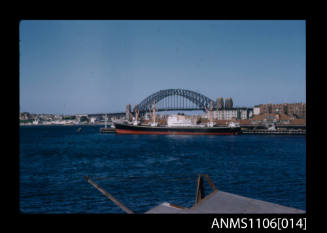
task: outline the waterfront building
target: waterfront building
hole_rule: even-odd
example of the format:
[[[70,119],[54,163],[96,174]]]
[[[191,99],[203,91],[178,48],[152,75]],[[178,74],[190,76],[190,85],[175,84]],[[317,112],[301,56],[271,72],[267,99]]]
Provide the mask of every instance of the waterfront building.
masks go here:
[[[285,114],[290,116],[294,116],[297,118],[306,118],[306,104],[304,103],[285,103],[281,104],[261,104],[257,106],[255,106],[256,110],[256,113],[263,114],[267,113],[269,114],[276,113],[280,113]],[[259,108],[259,110],[256,109]]]
[[[259,105],[255,105],[257,106],[254,106],[253,111],[253,115],[259,115],[260,113],[260,109]]]
[[[88,115],[86,114],[77,114],[76,116],[75,114],[75,118],[78,122],[87,121],[88,121]],[[62,119],[64,119],[63,116]]]
[[[213,118],[219,120],[231,120],[233,118],[237,118],[237,110],[235,109],[222,109],[224,110],[220,110],[214,111],[214,115]]]
[[[27,120],[31,119],[31,117],[30,113],[26,112],[22,112],[21,114],[20,112],[20,120]]]
[[[261,113],[263,114],[256,115],[252,118],[249,120],[251,120],[251,124],[261,124],[274,123],[284,125],[306,125],[306,120],[302,118],[303,119],[297,119],[296,116],[292,116],[282,113]]]
[[[249,108],[234,108],[230,109],[225,109],[213,111],[213,119],[218,120],[227,120],[238,119],[243,120],[251,118],[253,115],[253,109]],[[208,117],[207,115],[206,118]]]
[[[54,116],[54,120],[62,120],[63,116],[62,118],[62,115],[55,114]],[[76,115],[76,119],[78,116],[79,115]]]

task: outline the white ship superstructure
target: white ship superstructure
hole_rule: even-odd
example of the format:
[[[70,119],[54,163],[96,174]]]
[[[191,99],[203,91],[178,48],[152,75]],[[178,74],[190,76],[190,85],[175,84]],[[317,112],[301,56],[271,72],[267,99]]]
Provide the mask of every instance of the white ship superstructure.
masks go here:
[[[190,118],[188,118],[183,115],[169,115],[167,121],[167,126],[170,127],[188,127],[195,126]]]

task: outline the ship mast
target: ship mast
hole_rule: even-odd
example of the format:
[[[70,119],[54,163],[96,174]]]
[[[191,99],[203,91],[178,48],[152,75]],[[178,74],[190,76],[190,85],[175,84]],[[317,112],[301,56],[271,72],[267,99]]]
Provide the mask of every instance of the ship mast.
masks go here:
[[[209,121],[207,125],[209,126],[207,127],[212,127],[214,126],[212,114],[213,104],[214,103],[210,102],[209,110],[206,106],[205,109],[208,114]]]
[[[135,109],[135,117],[136,123],[138,120],[138,116],[139,112],[138,109]]]
[[[152,106],[153,110],[152,118],[153,122],[152,121],[151,126],[158,126],[158,123],[156,121],[156,112],[155,105],[155,101],[154,101]]]
[[[155,100],[153,103],[153,121],[154,125],[156,121],[156,113],[155,104]]]
[[[212,117],[213,119],[212,114],[213,104],[211,100],[209,110],[209,116],[210,124],[214,123],[213,122],[213,121]]]

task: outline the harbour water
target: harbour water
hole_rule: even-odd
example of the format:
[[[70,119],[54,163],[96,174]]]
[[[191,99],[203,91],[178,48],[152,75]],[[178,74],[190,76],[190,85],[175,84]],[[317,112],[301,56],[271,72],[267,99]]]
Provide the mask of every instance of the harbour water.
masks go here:
[[[21,126],[19,134],[20,140],[19,171],[20,180],[19,189],[19,204],[21,213],[122,213],[124,212],[93,187],[83,177],[88,176],[130,209],[137,213],[142,213],[163,202],[169,202],[180,206],[191,207],[194,203],[195,198],[197,174],[209,174],[218,189],[224,191],[300,209],[306,210],[306,137],[301,135],[296,136],[280,135],[203,136],[179,135],[131,135],[101,134],[99,130],[101,126],[82,126],[82,130],[78,131],[79,126]],[[210,186],[206,184],[206,193],[210,192]]]

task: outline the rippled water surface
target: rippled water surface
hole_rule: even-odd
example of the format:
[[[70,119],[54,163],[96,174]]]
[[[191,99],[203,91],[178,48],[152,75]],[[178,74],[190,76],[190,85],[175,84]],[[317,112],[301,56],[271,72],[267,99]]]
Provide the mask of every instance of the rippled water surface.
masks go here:
[[[142,213],[163,202],[170,202],[180,206],[191,207],[194,203],[195,197],[197,173],[208,174],[220,190],[280,204],[305,210],[306,186],[306,141],[305,136],[266,136],[260,135],[218,136],[158,135],[131,135],[99,134],[99,126],[83,126],[81,132],[77,132],[78,126],[20,126],[20,210],[25,213],[123,213],[123,211],[109,200],[86,181],[83,176],[88,176],[129,208],[137,213]],[[205,188],[207,193],[211,191],[210,186],[206,184]]]

